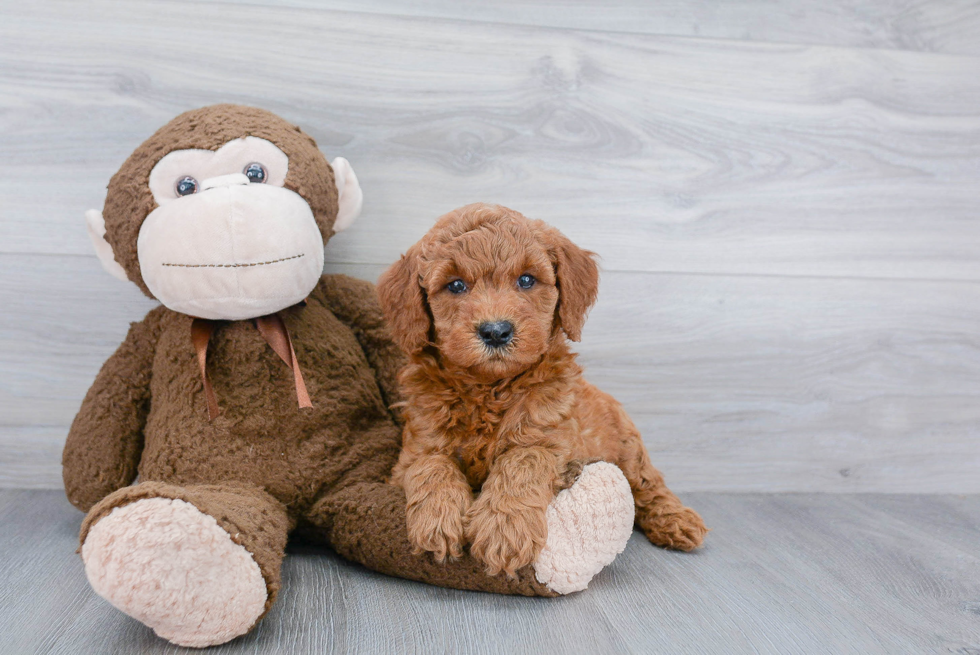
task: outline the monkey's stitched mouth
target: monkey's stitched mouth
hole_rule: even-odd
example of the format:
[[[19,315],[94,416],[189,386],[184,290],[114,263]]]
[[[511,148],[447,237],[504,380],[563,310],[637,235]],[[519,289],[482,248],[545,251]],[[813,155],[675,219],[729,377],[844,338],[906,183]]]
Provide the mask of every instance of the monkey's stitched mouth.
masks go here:
[[[263,262],[246,263],[224,264],[189,264],[167,263],[162,263],[162,266],[167,267],[202,268],[228,268],[251,267],[268,265],[297,259],[303,257],[304,253],[292,256]]]

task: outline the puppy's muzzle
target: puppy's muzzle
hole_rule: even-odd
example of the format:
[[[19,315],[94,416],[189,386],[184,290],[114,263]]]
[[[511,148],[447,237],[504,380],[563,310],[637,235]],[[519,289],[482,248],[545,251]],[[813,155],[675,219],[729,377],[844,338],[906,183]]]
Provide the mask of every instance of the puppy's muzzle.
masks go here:
[[[492,348],[500,348],[510,343],[513,338],[513,325],[508,321],[488,321],[480,324],[477,329],[478,334],[484,344]]]

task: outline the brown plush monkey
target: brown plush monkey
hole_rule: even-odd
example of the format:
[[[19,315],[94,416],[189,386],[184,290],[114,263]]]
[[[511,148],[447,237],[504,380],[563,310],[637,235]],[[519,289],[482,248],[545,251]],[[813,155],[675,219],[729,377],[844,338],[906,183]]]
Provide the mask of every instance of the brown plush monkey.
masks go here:
[[[343,158],[328,164],[310,137],[268,111],[229,104],[189,111],[168,123],[138,148],[110,181],[104,210],[87,213],[90,234],[105,268],[163,303],[138,322],[99,373],[71,427],[63,455],[64,481],[69,501],[88,514],[80,530],[81,553],[91,585],[109,602],[177,644],[200,647],[224,642],[249,631],[273,604],[280,585],[280,567],[288,534],[296,530],[377,571],[450,587],[530,595],[556,596],[562,575],[577,575],[582,563],[550,563],[548,576],[527,566],[516,578],[492,577],[469,555],[444,564],[413,552],[406,533],[404,493],[386,482],[400,449],[400,428],[389,406],[397,400],[395,376],[404,360],[387,334],[371,283],[322,273],[324,243],[359,214],[361,196],[355,175]],[[581,529],[594,530],[608,506],[589,506],[590,495],[583,492],[555,505],[560,516],[587,515]],[[582,537],[574,529],[554,533],[568,550]]]

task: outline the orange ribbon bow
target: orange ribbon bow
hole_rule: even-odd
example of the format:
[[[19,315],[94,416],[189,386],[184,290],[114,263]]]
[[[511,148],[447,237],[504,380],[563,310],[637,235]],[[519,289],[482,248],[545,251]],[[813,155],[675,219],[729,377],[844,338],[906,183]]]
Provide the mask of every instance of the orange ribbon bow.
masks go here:
[[[300,408],[311,408],[312,404],[285,324],[279,314],[272,314],[254,319],[257,331],[293,372],[298,404]],[[195,318],[191,326],[191,338],[197,357],[207,402],[209,421],[214,419],[220,413],[214,391],[206,371],[206,357],[208,345],[217,321]]]

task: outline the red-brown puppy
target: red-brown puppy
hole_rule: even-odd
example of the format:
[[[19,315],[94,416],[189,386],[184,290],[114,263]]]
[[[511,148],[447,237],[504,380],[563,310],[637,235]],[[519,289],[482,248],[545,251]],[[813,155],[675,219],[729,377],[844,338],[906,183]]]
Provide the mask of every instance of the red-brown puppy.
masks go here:
[[[460,555],[465,542],[491,573],[512,573],[533,561],[547,541],[546,509],[570,461],[600,459],[619,465],[631,485],[636,507],[636,522],[653,544],[689,551],[700,545],[707,530],[698,514],[680,502],[651,463],[637,429],[617,401],[585,381],[565,338],[578,341],[587,312],[597,297],[598,270],[591,253],[577,247],[554,228],[504,207],[477,204],[460,208],[440,218],[431,231],[384,274],[377,285],[381,303],[396,342],[410,355],[410,362],[400,373],[406,422],[402,451],[392,479],[406,491],[408,532],[417,549],[433,552],[438,559]]]

